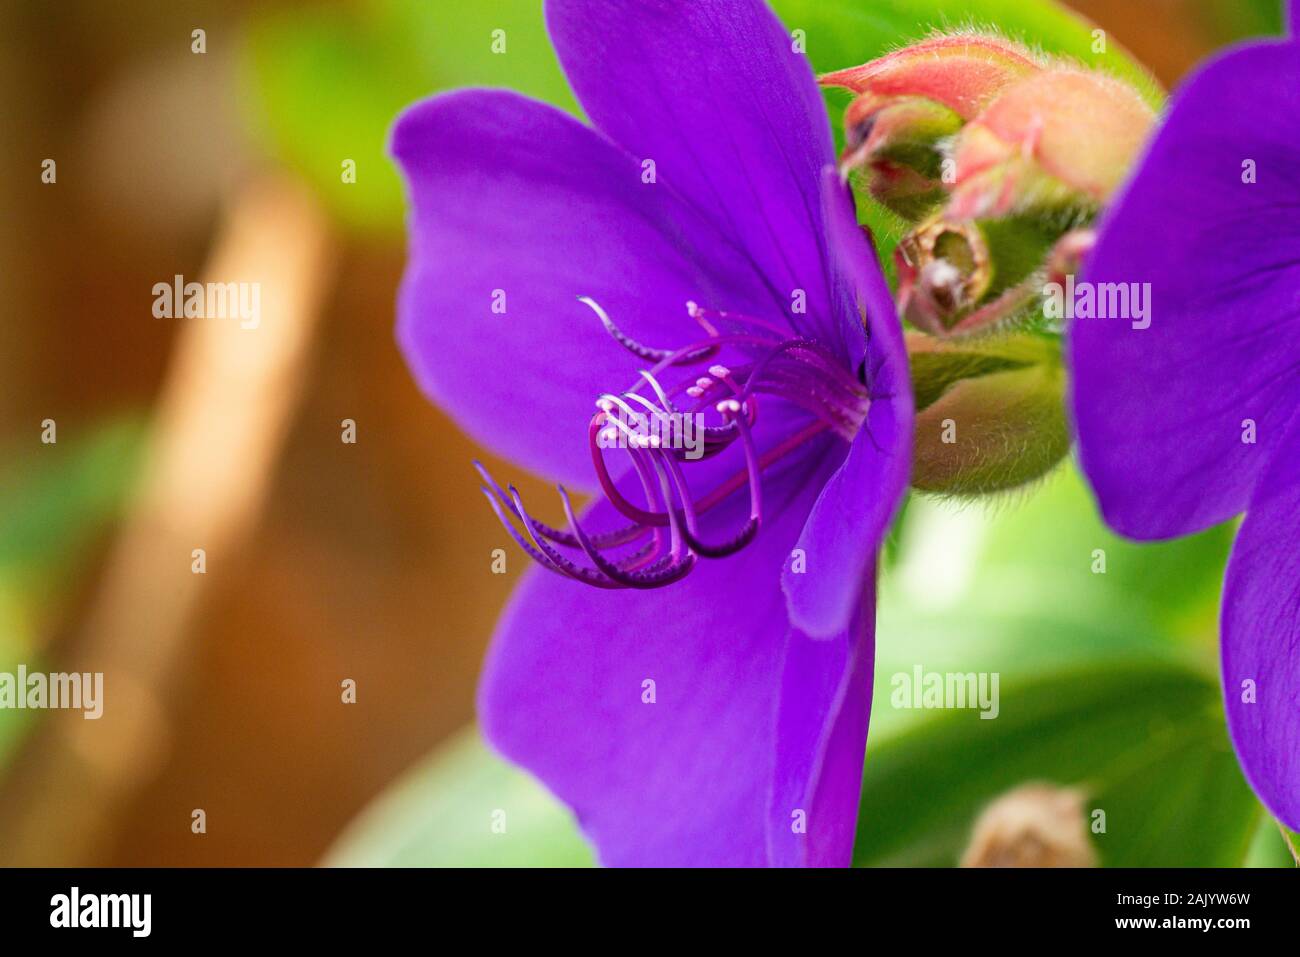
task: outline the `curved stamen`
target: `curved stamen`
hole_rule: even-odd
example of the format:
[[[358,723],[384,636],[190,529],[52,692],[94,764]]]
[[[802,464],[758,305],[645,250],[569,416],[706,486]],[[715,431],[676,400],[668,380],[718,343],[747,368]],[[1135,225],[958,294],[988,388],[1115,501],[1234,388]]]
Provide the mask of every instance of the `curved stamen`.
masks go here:
[[[705,309],[693,301],[688,301],[686,305],[688,313],[695,320],[708,328],[715,328],[720,325],[729,325],[735,328],[765,331],[778,340],[788,337],[790,331],[787,327],[759,318],[731,312]],[[707,321],[711,315],[718,322],[711,324]]]
[[[674,546],[672,556],[675,560],[669,563],[661,570],[653,572],[635,572],[627,571],[605,558],[592,544],[578,521],[567,492],[560,486],[560,493],[571,528],[586,555],[600,571],[610,579],[627,587],[644,589],[664,586],[681,579],[691,571],[696,560],[694,554],[684,553],[678,559],[679,547]],[[680,530],[674,518],[674,539],[680,539]]]
[[[659,399],[664,409],[671,413],[675,411],[673,406],[667,394],[653,374],[647,371],[641,369],[639,373],[643,378],[648,383]]]
[[[578,300],[593,310],[599,318],[607,333],[626,349],[641,358],[659,361],[670,355],[670,351],[645,346],[629,336],[618,327],[599,304],[588,296],[577,296]],[[700,349],[697,353],[676,360],[681,362],[692,361],[714,354],[717,349],[717,345],[710,345]],[[701,323],[712,338],[716,336],[716,330],[701,319]]]
[[[706,544],[696,537],[697,521],[696,510],[680,467],[672,456],[660,455],[665,467],[671,474],[686,513],[686,525],[683,536],[692,550],[703,557],[712,558],[724,557],[741,549],[755,538],[761,524],[762,506],[760,467],[758,457],[750,429],[739,415],[739,404],[729,400],[734,409],[728,414],[736,414],[746,461],[746,475],[750,491],[750,515],[740,530],[730,539],[718,544]]]
[[[608,548],[628,544],[652,531],[644,525],[630,524],[616,529],[594,535],[593,539],[600,548]],[[514,504],[481,463],[476,460],[472,463],[487,487],[480,486],[486,493],[489,487],[501,504],[519,521],[523,521],[522,517],[516,510]],[[555,543],[577,548],[577,543],[571,534],[555,528],[539,521],[533,520],[533,530]],[[511,528],[511,524],[501,515],[499,509],[494,505],[504,524]]]
[[[658,375],[671,366],[686,363],[685,357],[697,352],[701,346],[707,343],[713,343],[719,346],[737,346],[747,344],[769,348],[779,341],[753,334],[738,334],[734,335],[722,335],[712,339],[700,340],[674,351],[654,365],[651,370],[652,374]],[[706,355],[699,358],[708,358]]]
[[[494,495],[485,486],[479,486],[500,522],[513,539],[527,555],[545,567],[555,569],[548,557],[537,549],[516,530],[512,522],[507,519],[501,506]]]
[[[665,513],[648,511],[637,506],[626,498],[618,488],[606,466],[603,453],[594,440],[594,436],[599,429],[602,416],[593,417],[589,430],[589,441],[592,458],[602,490],[613,507],[633,522],[646,527],[661,527],[669,524]],[[639,471],[644,465],[637,456],[638,449],[628,449],[633,465]]]
[[[569,559],[537,535],[531,535],[533,543],[546,557],[548,567],[584,582],[605,587],[611,587],[611,580],[598,571],[586,568]],[[525,527],[531,534],[532,520],[525,510],[517,490],[511,485],[509,491],[516,508],[523,518]]]

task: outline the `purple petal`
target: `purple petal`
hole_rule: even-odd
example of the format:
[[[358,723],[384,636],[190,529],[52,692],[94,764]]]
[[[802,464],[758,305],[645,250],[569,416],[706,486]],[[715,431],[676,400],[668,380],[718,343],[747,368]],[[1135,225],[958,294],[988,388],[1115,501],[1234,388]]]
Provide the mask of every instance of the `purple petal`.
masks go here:
[[[1206,67],[1182,90],[1139,171],[1103,223],[1100,242],[1089,259],[1083,278],[1094,283],[1150,282],[1150,326],[1144,330],[1123,319],[1075,319],[1071,327],[1072,404],[1082,463],[1111,526],[1135,538],[1159,538],[1195,531],[1241,512],[1300,397],[1296,368],[1300,335],[1300,177],[1300,45],[1274,42],[1236,50]]]
[[[871,703],[874,648],[874,572],[866,576],[847,631],[830,639],[813,639],[793,629],[788,640],[777,734],[776,774],[769,816],[769,851],[773,865],[845,867],[851,863],[860,798],[862,773]]]
[[[831,168],[825,173],[824,187],[829,237],[835,260],[845,274],[845,287],[854,291],[866,314],[868,326],[867,355],[872,402],[868,417],[842,465],[823,490],[802,533],[797,547],[803,550],[804,572],[793,561],[787,564],[782,577],[792,623],[813,637],[840,634],[847,628],[865,582],[871,577],[875,555],[907,486],[911,452],[913,402],[904,343],[889,291],[856,218],[848,189]],[[856,305],[845,314],[859,316]]]
[[[750,546],[723,561],[702,561],[683,582],[652,592],[598,592],[537,569],[529,573],[512,600],[490,650],[479,695],[479,713],[487,738],[507,757],[530,769],[574,810],[605,865],[764,865],[768,860],[765,822],[773,786],[776,716],[788,627],[778,577],[821,483],[838,459],[829,461],[807,460],[770,489],[774,514]],[[829,708],[820,685],[794,697],[805,708]],[[595,520],[613,521],[604,503],[591,510]],[[646,680],[654,682],[655,704],[643,703]]]
[[[749,264],[716,243],[715,232],[669,191],[642,183],[639,163],[599,134],[553,108],[504,91],[463,91],[421,102],[404,113],[393,132],[392,149],[406,176],[414,208],[410,224],[410,260],[400,293],[398,336],[405,357],[423,390],[481,443],[531,469],[585,488],[593,484],[585,430],[599,393],[627,388],[645,363],[616,345],[578,295],[592,296],[626,332],[651,346],[676,348],[702,337],[701,327],[688,318],[685,301],[740,311],[767,307]],[[504,293],[505,314],[493,312],[494,297]]]
[[[719,226],[728,240],[747,252],[769,284],[772,304],[800,330],[834,344],[838,341],[826,276],[817,185],[821,168],[835,159],[825,106],[806,56],[794,51],[792,38],[760,0],[547,0],[547,20],[556,51],[578,99],[594,124],[639,158],[655,161],[658,178]],[[792,311],[795,290],[807,292],[807,315]]]
[[[1228,566],[1222,614],[1222,670],[1227,714],[1232,738],[1247,779],[1269,810],[1291,829],[1300,831],[1300,551],[1295,547],[1300,530],[1300,423],[1298,419],[1251,501]]]

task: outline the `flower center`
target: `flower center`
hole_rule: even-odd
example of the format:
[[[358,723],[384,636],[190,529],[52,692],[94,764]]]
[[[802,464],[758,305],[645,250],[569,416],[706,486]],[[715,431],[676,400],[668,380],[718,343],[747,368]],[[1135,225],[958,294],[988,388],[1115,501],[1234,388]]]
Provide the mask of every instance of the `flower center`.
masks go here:
[[[608,588],[654,588],[675,582],[690,572],[699,558],[720,558],[742,549],[756,536],[763,521],[762,474],[826,434],[851,442],[865,419],[870,403],[867,388],[820,344],[748,316],[706,310],[688,302],[688,314],[704,329],[704,337],[674,350],[648,347],[627,336],[594,300],[580,296],[616,342],[650,365],[625,392],[600,395],[587,430],[595,473],[608,502],[629,522],[611,531],[590,534],[580,525],[566,489],[559,487],[569,529],[554,528],[531,517],[513,485],[504,492],[480,463],[474,463],[485,483],[483,491],[508,532],[530,557],[549,569],[594,586]],[[748,489],[749,514],[733,532],[715,540],[702,532],[702,518],[739,490]],[[710,466],[708,475],[719,474],[700,495],[693,492],[687,473],[697,463],[712,461],[733,447],[740,448],[742,461],[732,473]],[[642,501],[634,501],[611,474],[605,457],[611,449],[627,453]],[[773,398],[804,410],[796,426],[792,415],[766,415],[786,431],[756,440],[761,405],[770,411]]]

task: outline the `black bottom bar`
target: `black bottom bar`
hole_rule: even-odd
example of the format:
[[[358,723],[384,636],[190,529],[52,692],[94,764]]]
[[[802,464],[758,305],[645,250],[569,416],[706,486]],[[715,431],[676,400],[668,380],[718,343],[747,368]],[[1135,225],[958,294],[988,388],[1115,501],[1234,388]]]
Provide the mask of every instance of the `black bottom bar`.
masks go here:
[[[521,939],[533,944],[594,944],[605,949],[687,932],[691,938],[764,939],[773,933],[848,933],[865,944],[882,934],[921,933],[927,943],[952,940],[1062,942],[1097,936],[1175,938],[1190,934],[1229,942],[1241,934],[1292,932],[1300,877],[1294,870],[860,871],[830,872],[655,871],[165,870],[0,870],[0,921],[8,941],[77,937],[80,943],[160,941],[170,943],[316,942],[371,941],[414,937],[434,945]]]

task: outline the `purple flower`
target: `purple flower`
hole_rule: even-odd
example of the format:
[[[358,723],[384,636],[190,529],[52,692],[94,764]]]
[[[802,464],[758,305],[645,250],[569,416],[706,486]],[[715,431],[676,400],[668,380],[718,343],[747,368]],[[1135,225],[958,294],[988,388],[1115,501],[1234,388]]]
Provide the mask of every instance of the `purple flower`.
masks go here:
[[[579,517],[560,488],[567,521],[554,528],[531,517],[519,497],[484,474],[484,492],[518,542],[537,562],[513,597],[494,638],[478,697],[483,731],[500,752],[530,769],[573,808],[604,863],[614,865],[846,865],[851,856],[871,695],[875,553],[908,480],[912,405],[903,340],[888,291],[834,164],[831,132],[811,69],[774,16],[757,0],[552,0],[545,6],[552,43],[591,125],[506,91],[462,90],[415,105],[400,118],[391,143],[412,195],[410,261],[400,294],[398,336],[409,365],[425,392],[482,443],[523,466],[599,496]]]
[[[1071,330],[1072,403],[1082,462],[1110,525],[1133,538],[1156,539],[1193,533],[1245,511],[1228,569],[1221,618],[1221,663],[1229,730],[1245,774],[1262,801],[1285,825],[1300,829],[1300,176],[1300,42],[1254,42],[1215,59],[1185,83],[1127,190],[1109,211],[1083,277],[1099,291],[1102,283],[1149,283],[1149,320],[1076,319]]]

